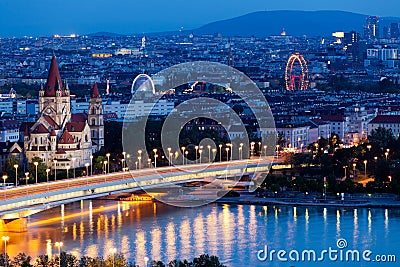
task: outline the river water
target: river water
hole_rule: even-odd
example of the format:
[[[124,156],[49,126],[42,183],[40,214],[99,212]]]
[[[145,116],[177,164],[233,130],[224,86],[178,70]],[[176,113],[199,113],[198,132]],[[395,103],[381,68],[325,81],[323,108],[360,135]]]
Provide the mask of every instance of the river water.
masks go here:
[[[6,249],[11,256],[24,252],[34,257],[48,253],[58,253],[54,243],[61,240],[64,244],[62,250],[80,257],[84,255],[93,257],[110,254],[110,248],[114,248],[125,255],[128,260],[134,261],[142,267],[146,256],[152,259],[168,262],[174,259],[190,259],[204,253],[218,256],[221,262],[230,267],[255,266],[398,266],[400,261],[400,210],[392,209],[369,209],[273,206],[211,204],[196,208],[178,208],[155,202],[123,202],[100,200],[93,200],[73,203],[38,213],[28,218],[28,233],[6,233],[11,237]],[[346,250],[358,250],[361,256],[360,261],[345,262],[345,257],[340,260],[340,249],[345,256]],[[397,263],[375,263],[376,256],[396,255]],[[322,259],[321,250],[338,249],[338,259],[329,259],[327,252]],[[318,262],[307,260],[307,254],[302,258],[303,250],[315,250]],[[286,258],[278,259],[276,253],[265,259],[266,248],[269,256],[272,250],[284,250]],[[364,260],[361,255],[368,249],[372,254]],[[343,239],[339,249],[337,242]],[[300,255],[296,259],[296,250]],[[0,249],[4,249],[3,243]]]

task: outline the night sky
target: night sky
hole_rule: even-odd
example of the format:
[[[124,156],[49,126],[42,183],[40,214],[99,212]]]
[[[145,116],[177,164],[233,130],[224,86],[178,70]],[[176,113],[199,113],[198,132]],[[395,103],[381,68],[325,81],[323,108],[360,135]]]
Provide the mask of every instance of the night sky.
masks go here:
[[[272,10],[340,10],[372,15],[400,17],[399,0],[337,0],[333,1],[325,0],[205,0],[198,1],[182,0],[173,0],[167,1],[153,0],[138,1],[134,0],[12,0],[0,0],[0,37],[6,37],[11,36],[65,34],[75,33],[84,34],[102,31],[121,33],[136,33],[166,31],[173,31],[182,28],[187,30],[195,28],[210,22],[234,17],[255,11]]]

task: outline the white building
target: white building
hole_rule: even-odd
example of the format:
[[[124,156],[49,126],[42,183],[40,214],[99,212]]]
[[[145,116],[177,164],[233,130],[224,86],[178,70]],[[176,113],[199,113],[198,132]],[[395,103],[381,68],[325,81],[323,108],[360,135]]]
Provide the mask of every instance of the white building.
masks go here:
[[[299,149],[303,147],[308,145],[310,143],[309,134],[310,126],[306,125],[301,125],[297,126],[291,125],[277,125],[276,127],[276,131],[279,137],[281,135],[286,142],[286,147],[291,148],[295,148]]]
[[[374,130],[375,130],[380,127],[392,131],[393,134],[397,139],[400,135],[400,115],[379,115],[374,118],[368,123],[368,135],[370,135],[373,129]]]
[[[19,126],[17,121],[13,120],[3,120],[5,121],[0,121],[0,142],[18,142],[19,138]]]

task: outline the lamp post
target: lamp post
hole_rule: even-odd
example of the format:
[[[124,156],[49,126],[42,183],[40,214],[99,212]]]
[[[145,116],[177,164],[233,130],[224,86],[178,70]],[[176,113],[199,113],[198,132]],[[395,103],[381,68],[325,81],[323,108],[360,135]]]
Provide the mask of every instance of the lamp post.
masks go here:
[[[264,156],[267,157],[267,145],[264,145],[263,149],[264,147]]]
[[[39,163],[35,161],[35,162],[32,163],[35,165],[35,178],[37,184],[38,182],[38,165]]]
[[[224,150],[226,150],[227,161],[229,161],[229,148],[228,147]]]
[[[199,149],[199,155],[200,165],[202,162],[202,154],[203,150],[201,149]]]
[[[50,169],[48,168],[47,167],[46,172],[47,184],[49,181],[49,175]]]
[[[89,168],[89,163],[85,163],[86,170],[86,174],[87,178],[89,175],[88,166]]]
[[[221,163],[222,159],[222,144],[219,144],[219,154],[220,158],[219,160]]]
[[[241,143],[240,142],[239,151],[239,159],[242,160],[243,158],[243,145],[245,144]]]
[[[141,169],[141,165],[142,153],[143,151],[139,149],[138,152],[139,156],[138,157],[139,165],[139,169]]]
[[[26,185],[28,185],[29,173],[30,172],[25,172],[25,175]]]
[[[110,248],[109,251],[112,255],[112,259],[113,257],[112,262],[112,266],[114,267],[115,265],[115,255],[117,250],[115,249],[117,248]]]
[[[4,259],[5,267],[7,267],[8,260],[7,259],[7,243],[9,240],[9,236],[2,236],[2,240],[4,241]]]
[[[158,157],[157,153],[157,149],[155,149],[157,148],[153,149],[154,157],[154,164],[155,168],[154,166],[155,169],[157,167],[156,162],[157,157]]]
[[[105,161],[103,162],[104,170],[104,174],[107,174],[107,161]]]
[[[186,165],[187,163],[187,158],[189,153],[186,149],[185,153]]]
[[[385,153],[386,160],[387,162],[388,158],[389,152],[385,152],[384,155]]]
[[[63,242],[57,242],[56,241],[55,246],[58,247],[59,261],[59,267],[61,267],[61,247],[63,246]]]
[[[123,160],[124,158],[123,163],[124,161],[126,166],[126,152],[124,151],[122,152],[123,156]],[[122,166],[123,168],[125,167],[123,166]]]
[[[171,165],[172,158],[171,151],[171,147],[169,147],[167,148],[168,152],[168,165],[171,166],[172,164]]]
[[[110,173],[110,153],[108,153],[106,154],[107,160],[107,172]]]
[[[197,161],[197,158],[199,146],[195,146],[195,152],[196,150],[195,157],[195,161]]]
[[[73,163],[73,167],[72,165],[74,176],[74,180],[76,177],[76,172],[75,171],[76,167],[75,163],[76,159],[74,156],[72,159]]]
[[[146,160],[148,161],[148,165],[150,169],[151,166],[151,159]]]
[[[364,167],[365,180],[366,179],[367,179],[366,169],[367,165],[367,160],[365,160],[363,161],[365,169]]]
[[[213,161],[215,161],[215,156],[217,149],[215,148],[212,149],[213,157]]]
[[[8,177],[7,175],[3,175],[2,177],[3,181],[3,185],[4,195],[4,199],[6,199],[6,188],[5,184]]]
[[[92,177],[93,173],[93,155],[91,155],[90,158],[91,164],[90,162],[91,172],[90,171]]]
[[[55,182],[57,179],[56,180],[57,175],[56,177],[57,171],[57,160],[55,159],[53,160],[54,164],[54,168],[55,172],[54,171],[55,177]]]
[[[16,164],[13,166],[15,169],[15,185],[17,188],[18,184],[18,164]]]
[[[230,147],[230,160],[233,160],[233,156],[232,158],[233,154],[233,144],[231,143],[227,143],[226,146],[229,147]]]
[[[138,161],[135,161],[135,168],[137,171],[138,167]]]
[[[209,157],[208,156],[209,161],[207,162],[211,162],[211,145],[207,145],[208,151],[208,155]]]
[[[277,159],[279,156],[279,149],[280,145],[278,145],[280,144],[276,145]]]
[[[145,267],[148,267],[149,258],[146,256],[145,258],[144,256]]]
[[[253,156],[255,147],[255,142],[251,142],[250,144],[251,148],[251,152],[250,156]]]
[[[69,172],[70,166],[68,165],[67,164],[66,169],[67,179],[69,179]]]
[[[343,166],[344,172],[344,176],[346,180],[347,177],[347,166]]]
[[[372,147],[373,146],[369,144],[368,143],[367,148],[369,151],[370,153],[370,151]]]
[[[182,148],[181,146],[182,154],[182,165],[185,165],[185,149],[187,149],[183,146]]]

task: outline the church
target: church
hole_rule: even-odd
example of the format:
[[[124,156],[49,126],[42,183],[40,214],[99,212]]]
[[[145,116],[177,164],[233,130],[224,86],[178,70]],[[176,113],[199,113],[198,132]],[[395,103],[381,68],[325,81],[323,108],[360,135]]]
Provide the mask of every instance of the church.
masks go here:
[[[50,167],[61,169],[84,167],[86,163],[91,164],[91,155],[101,149],[104,144],[104,126],[102,100],[97,85],[93,84],[88,112],[86,113],[71,114],[71,110],[70,91],[67,84],[63,85],[55,56],[53,56],[51,62],[47,80],[45,87],[40,89],[39,94],[39,111],[38,118],[36,122],[25,127],[24,138],[24,148],[28,162],[31,162],[34,157],[38,157],[42,159],[45,164]]]

